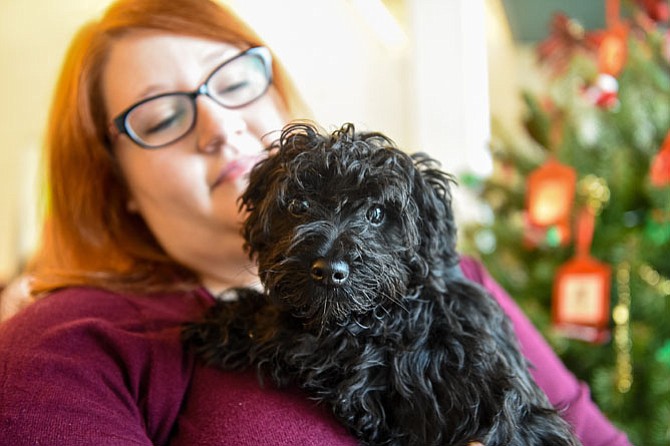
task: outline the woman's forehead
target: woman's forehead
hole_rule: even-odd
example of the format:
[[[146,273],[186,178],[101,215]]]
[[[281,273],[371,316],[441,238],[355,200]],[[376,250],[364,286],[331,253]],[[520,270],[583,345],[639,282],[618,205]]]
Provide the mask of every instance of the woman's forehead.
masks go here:
[[[190,91],[200,84],[214,68],[227,59],[239,53],[240,49],[232,44],[206,39],[163,32],[142,30],[129,33],[119,38],[112,46],[104,68],[102,81],[107,111],[112,117],[134,103],[152,95],[173,91]]]

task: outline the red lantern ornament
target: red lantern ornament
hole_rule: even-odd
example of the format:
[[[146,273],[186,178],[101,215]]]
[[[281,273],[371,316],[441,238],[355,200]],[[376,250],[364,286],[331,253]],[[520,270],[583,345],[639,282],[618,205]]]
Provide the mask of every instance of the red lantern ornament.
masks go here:
[[[670,132],[669,130],[659,152],[653,159],[650,169],[650,182],[656,187],[664,187],[670,185]]]
[[[611,270],[610,266],[598,261],[590,256],[589,252],[595,224],[595,215],[593,210],[587,208],[581,212],[578,221],[576,255],[558,269],[554,284],[552,310],[553,327],[564,336],[595,343],[602,343],[609,339],[609,315]]]
[[[620,0],[606,0],[605,6],[605,10],[607,29],[603,32],[598,49],[598,65],[600,73],[604,73],[613,76],[618,75],[625,63],[627,55],[627,38],[629,25],[622,21],[620,17]]]
[[[568,224],[576,190],[576,173],[574,169],[558,162],[552,157],[543,165],[531,173],[527,181],[527,194],[526,198],[528,217],[531,224],[543,227]]]

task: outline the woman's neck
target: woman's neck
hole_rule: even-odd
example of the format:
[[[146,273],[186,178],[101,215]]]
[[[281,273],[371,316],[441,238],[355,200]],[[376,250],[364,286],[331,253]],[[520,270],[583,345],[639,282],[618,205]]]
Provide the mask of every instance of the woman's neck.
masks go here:
[[[217,296],[231,288],[240,287],[260,288],[260,282],[255,268],[248,265],[241,265],[235,270],[229,270],[225,272],[218,272],[215,274],[205,274],[201,275],[201,283],[212,295]]]

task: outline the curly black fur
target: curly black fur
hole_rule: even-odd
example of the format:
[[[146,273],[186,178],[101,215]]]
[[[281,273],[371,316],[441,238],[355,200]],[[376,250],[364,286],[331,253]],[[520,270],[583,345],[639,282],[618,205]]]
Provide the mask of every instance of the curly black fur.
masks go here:
[[[297,385],[321,403],[330,405],[336,416],[365,444],[414,445],[464,445],[477,439],[487,445],[576,445],[580,444],[531,378],[509,322],[496,302],[480,287],[462,277],[459,270],[455,226],[451,208],[450,177],[438,169],[437,163],[425,155],[407,156],[381,133],[356,133],[351,123],[328,135],[303,122],[287,126],[273,148],[274,153],[254,167],[242,204],[250,212],[243,230],[249,255],[257,261],[265,294],[240,288],[238,301],[217,303],[203,320],[186,326],[183,339],[208,363],[234,371],[257,366],[260,378],[268,377],[279,386]]]

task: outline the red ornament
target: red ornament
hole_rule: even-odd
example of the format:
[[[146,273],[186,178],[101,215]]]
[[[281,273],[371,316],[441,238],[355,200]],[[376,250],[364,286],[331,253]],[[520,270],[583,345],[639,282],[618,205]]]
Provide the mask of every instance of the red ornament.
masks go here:
[[[595,216],[591,209],[586,209],[581,212],[578,220],[577,237],[577,251],[575,257],[564,264],[558,270],[554,284],[552,308],[553,327],[564,336],[596,343],[605,342],[609,337],[609,315],[611,270],[610,266],[598,261],[589,255],[589,251],[595,223]]]
[[[552,18],[550,35],[542,42],[537,47],[537,52],[538,58],[541,63],[545,63],[552,67],[556,74],[560,74],[566,70],[572,57],[576,54],[580,53],[593,55],[597,54],[601,39],[600,32],[586,32],[581,24],[562,13],[555,13]]]
[[[576,173],[574,169],[559,163],[551,157],[546,163],[531,173],[527,181],[527,194],[526,198],[529,223],[534,225],[546,227],[554,225],[568,225],[576,188]]]
[[[598,63],[599,71],[612,76],[616,76],[621,70],[625,64],[627,57],[627,42],[628,26],[622,22],[619,22],[603,33],[601,39],[598,49]]]
[[[590,342],[599,343],[606,341],[609,337],[608,325],[609,321],[610,288],[611,268],[605,264],[589,258],[576,258],[564,264],[558,271],[554,287],[553,314],[553,327],[564,336]]]
[[[664,187],[670,185],[670,132],[669,130],[659,152],[653,159],[650,170],[650,180],[652,184],[657,187]]]
[[[670,18],[670,5],[667,0],[636,0],[636,1],[649,17],[653,20],[657,22],[667,22]]]
[[[600,38],[597,61],[600,72],[614,76],[618,74],[624,66],[627,56],[627,38],[629,29],[629,25],[621,20],[620,15],[620,0],[606,0],[605,9],[607,29],[601,33]]]
[[[593,85],[591,85],[583,90],[583,97],[590,103],[604,109],[612,109],[619,105],[618,94],[618,80],[609,74],[600,74]]]

